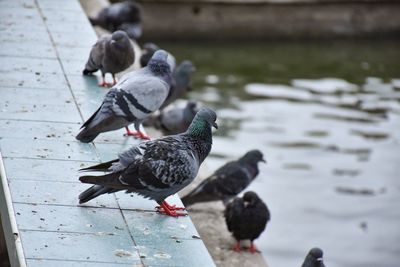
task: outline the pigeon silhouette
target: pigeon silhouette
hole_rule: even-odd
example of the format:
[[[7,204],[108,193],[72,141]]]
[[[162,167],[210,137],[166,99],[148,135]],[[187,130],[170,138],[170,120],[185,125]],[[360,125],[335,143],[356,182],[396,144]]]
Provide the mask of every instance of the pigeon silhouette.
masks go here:
[[[256,193],[252,191],[248,191],[243,196],[243,198],[236,198],[226,206],[224,213],[225,218],[228,229],[237,241],[233,248],[233,250],[237,252],[241,251],[241,247],[240,240],[250,240],[251,244],[249,248],[249,252],[253,253],[258,251],[253,242],[257,238],[258,238],[265,229],[267,223],[270,219],[270,213],[265,203],[260,199]]]
[[[92,141],[101,133],[119,129],[125,127],[127,130],[127,135],[131,135],[143,139],[150,139],[141,132],[139,128],[142,121],[153,112],[157,110],[165,100],[169,91],[171,82],[170,69],[167,59],[168,54],[163,50],[158,50],[153,56],[147,67],[125,74],[120,80],[105,96],[101,105],[95,113],[82,125],[80,133],[76,137],[77,140],[87,143]],[[127,126],[133,122],[137,132],[130,132]]]
[[[167,98],[160,108],[160,111],[172,103],[176,100],[183,97],[187,92],[191,90],[191,83],[192,75],[196,69],[191,61],[185,60],[178,65],[173,72],[172,76],[172,80],[171,89]]]
[[[156,116],[151,116],[146,119],[143,123],[144,126],[150,126],[156,129],[161,131],[163,135],[171,135],[181,133],[186,131],[198,110],[197,109],[197,103],[193,101],[189,101],[184,108],[174,108],[167,111],[163,111]]]
[[[323,251],[319,248],[312,248],[307,255],[301,267],[325,267],[325,265],[323,261]]]
[[[165,200],[168,196],[176,193],[189,184],[197,175],[200,166],[211,150],[212,144],[212,127],[217,128],[215,112],[209,108],[202,108],[196,115],[186,132],[177,135],[173,135],[150,141],[143,142],[120,154],[118,158],[108,162],[82,169],[81,171],[95,171],[106,172],[106,175],[96,176],[82,176],[79,178],[81,182],[95,184],[91,187],[79,195],[79,203],[84,203],[102,194],[111,193],[122,190],[129,192],[133,192],[155,201],[159,204],[158,211],[167,215],[174,216],[182,216],[186,214],[175,212],[184,208],[169,205]]]
[[[242,191],[255,179],[259,172],[258,167],[258,162],[265,162],[263,155],[259,150],[251,150],[236,161],[232,161],[227,163],[217,170],[209,177],[202,182],[193,190],[181,199],[185,206],[189,206],[195,203],[213,201],[222,200],[225,205],[233,198]]]
[[[100,70],[102,74],[102,81],[98,86],[109,86],[116,85],[115,74],[122,71],[126,69],[134,63],[135,56],[133,47],[126,33],[122,31],[117,31],[112,34],[113,35],[101,37],[92,48],[90,52],[89,58],[87,62],[83,71],[83,75],[88,75]],[[113,78],[113,84],[109,84],[105,82],[105,73],[111,73]]]
[[[147,66],[148,63],[151,58],[156,51],[161,49],[155,44],[153,43],[145,43],[142,48],[142,53],[140,59],[140,63],[141,67],[143,67]],[[169,62],[171,69],[172,74],[174,70],[176,65],[176,61],[174,56],[172,54],[168,53],[168,64]]]
[[[132,39],[137,39],[141,36],[142,32],[141,21],[142,23],[142,8],[139,4],[132,1],[123,1],[125,2],[111,4],[110,6],[104,8],[99,12],[97,16],[93,18],[88,18],[93,26],[99,26],[111,32],[119,30],[126,32],[128,36]]]

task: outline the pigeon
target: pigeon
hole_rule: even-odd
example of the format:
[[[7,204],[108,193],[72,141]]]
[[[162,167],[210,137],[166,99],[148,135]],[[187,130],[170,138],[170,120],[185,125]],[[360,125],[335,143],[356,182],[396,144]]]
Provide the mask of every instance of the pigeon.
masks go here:
[[[240,240],[250,240],[251,244],[248,250],[252,253],[258,252],[258,251],[253,242],[265,230],[267,222],[270,220],[270,213],[266,205],[254,191],[248,191],[243,196],[243,198],[236,198],[226,206],[224,213],[225,218],[228,229],[233,235],[237,242],[233,248],[233,250],[237,252],[241,251]]]
[[[125,127],[127,130],[127,135],[131,135],[143,139],[149,139],[139,129],[141,121],[158,109],[165,100],[169,92],[171,81],[171,77],[170,68],[167,62],[168,53],[163,50],[158,50],[153,56],[147,67],[125,74],[115,86],[108,91],[101,105],[95,113],[82,125],[80,133],[76,137],[77,140],[87,143],[92,141],[101,133],[118,129]],[[137,132],[130,132],[127,126],[133,122]]]
[[[111,32],[113,32],[117,30],[121,30],[127,33],[130,38],[136,40],[141,36],[142,32],[141,22],[142,20],[142,8],[139,4],[132,1],[124,1],[124,2],[112,4],[109,6],[102,9],[95,18],[88,18],[93,26],[99,26]]]
[[[143,123],[144,126],[152,126],[158,130],[160,130],[164,136],[169,135],[177,134],[186,131],[194,117],[197,112],[197,103],[193,101],[189,101],[184,108],[176,108],[161,112],[159,115],[152,117],[148,117]]]
[[[144,197],[155,201],[159,204],[158,211],[161,213],[172,216],[182,216],[187,214],[175,212],[178,210],[183,210],[185,208],[170,205],[164,200],[169,196],[176,193],[189,184],[197,175],[200,166],[211,150],[212,144],[212,127],[218,128],[216,122],[216,114],[211,108],[203,107],[196,115],[186,132],[177,135],[173,135],[141,143],[120,154],[117,159],[108,162],[82,169],[80,171],[93,171],[106,172],[106,175],[96,176],[82,176],[78,179],[84,183],[95,184],[79,195],[79,203],[84,203],[102,194],[116,192],[124,189],[128,193],[136,193]]]
[[[117,31],[112,34],[113,35],[101,37],[92,48],[90,52],[89,58],[87,62],[83,71],[83,75],[88,75],[100,69],[102,76],[102,83],[98,84],[101,86],[110,86],[105,81],[105,73],[111,73],[113,78],[113,86],[116,83],[115,74],[124,70],[134,63],[135,56],[133,47],[128,37],[125,32],[121,31]]]
[[[201,183],[193,190],[181,199],[185,206],[189,206],[195,203],[222,200],[225,205],[233,198],[242,191],[255,179],[259,172],[258,167],[258,161],[266,162],[263,157],[263,154],[258,150],[251,150],[236,161],[232,161],[227,163],[217,170],[208,178]]]
[[[147,66],[148,63],[153,54],[158,50],[160,50],[160,49],[156,44],[152,43],[145,43],[143,46],[142,50],[142,54],[140,58],[140,63],[141,67],[143,67]],[[175,68],[176,64],[176,62],[175,58],[172,54],[168,53],[168,63],[169,63],[171,68],[171,72],[173,72]]]
[[[191,77],[193,73],[196,69],[191,61],[185,60],[174,69],[172,76],[172,83],[170,92],[167,98],[160,108],[161,111],[163,109],[173,102],[179,98],[182,98],[186,93],[186,92],[191,90]]]
[[[325,265],[323,262],[323,251],[319,248],[312,248],[307,255],[301,267],[325,267]]]

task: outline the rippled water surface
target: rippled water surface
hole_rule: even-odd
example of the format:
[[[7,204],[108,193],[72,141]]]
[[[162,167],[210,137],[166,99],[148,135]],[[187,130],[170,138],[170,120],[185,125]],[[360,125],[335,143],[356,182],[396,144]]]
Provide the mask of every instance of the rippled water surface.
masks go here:
[[[190,97],[200,100],[217,109],[221,127],[215,134],[212,156],[206,161],[210,169],[215,169],[227,161],[238,157],[248,150],[259,147],[264,153],[269,164],[262,165],[260,175],[250,187],[262,197],[271,210],[272,219],[263,235],[256,242],[271,267],[300,266],[308,249],[314,246],[324,248],[326,265],[330,267],[357,266],[399,266],[400,252],[400,43],[395,41],[385,42],[360,42],[322,43],[207,44],[164,44],[163,46],[177,56],[178,60],[189,59],[194,61],[198,69]]]

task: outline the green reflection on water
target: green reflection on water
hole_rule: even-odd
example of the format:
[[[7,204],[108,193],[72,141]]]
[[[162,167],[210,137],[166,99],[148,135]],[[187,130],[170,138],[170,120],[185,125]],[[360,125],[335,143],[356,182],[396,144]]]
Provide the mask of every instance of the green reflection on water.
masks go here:
[[[231,88],[238,89],[251,82],[288,84],[292,78],[305,78],[314,79],[324,77],[330,77],[341,78],[357,84],[364,82],[365,78],[371,76],[386,79],[400,77],[400,40],[375,41],[369,40],[356,40],[358,41],[293,42],[236,43],[160,43],[161,47],[168,50],[176,56],[178,61],[189,59],[194,62],[198,70],[195,76],[194,83],[195,88],[206,86],[204,77],[209,74],[215,74],[220,76],[220,82],[215,86],[221,89]],[[237,92],[239,96],[246,97],[244,93]]]

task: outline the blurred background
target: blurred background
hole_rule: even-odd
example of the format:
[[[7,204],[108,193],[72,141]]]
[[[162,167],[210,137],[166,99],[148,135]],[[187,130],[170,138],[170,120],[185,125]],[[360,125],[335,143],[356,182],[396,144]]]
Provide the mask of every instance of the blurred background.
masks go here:
[[[310,247],[319,246],[324,250],[325,264],[330,267],[398,266],[400,251],[400,179],[400,2],[372,0],[192,0],[137,0],[143,7],[143,36],[137,41],[140,45],[148,41],[154,42],[174,55],[179,62],[185,59],[192,60],[197,69],[193,79],[192,90],[185,98],[198,100],[218,111],[220,128],[215,133],[213,149],[203,172],[204,177],[228,161],[236,159],[250,149],[259,148],[264,154],[269,164],[260,166],[260,174],[248,189],[257,192],[270,208],[272,218],[266,230],[256,243],[271,267],[300,266]],[[81,1],[84,5],[91,1]]]

